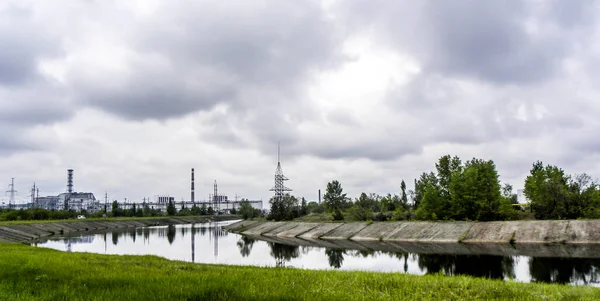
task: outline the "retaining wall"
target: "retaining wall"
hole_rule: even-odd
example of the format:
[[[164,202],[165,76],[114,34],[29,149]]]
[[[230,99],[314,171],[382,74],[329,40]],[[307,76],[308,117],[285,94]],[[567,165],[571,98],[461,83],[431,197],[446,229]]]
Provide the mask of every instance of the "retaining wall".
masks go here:
[[[516,255],[551,257],[587,257],[600,258],[600,220],[576,220],[572,221],[516,221],[494,222],[375,222],[368,224],[363,222],[343,223],[262,222],[252,221],[243,221],[224,227],[227,231],[250,236],[264,240],[287,244],[331,248],[355,249],[360,250],[366,249],[391,252],[427,253],[432,254],[465,254]]]
[[[140,220],[104,220],[61,222],[55,222],[28,224],[19,224],[0,226],[0,242],[7,242],[30,243],[40,238],[48,237],[54,235],[63,235],[76,234],[82,232],[95,232],[114,229],[131,228],[183,224],[202,223],[219,220],[219,221],[239,219],[239,217],[220,216],[212,218],[194,218],[180,217]]]

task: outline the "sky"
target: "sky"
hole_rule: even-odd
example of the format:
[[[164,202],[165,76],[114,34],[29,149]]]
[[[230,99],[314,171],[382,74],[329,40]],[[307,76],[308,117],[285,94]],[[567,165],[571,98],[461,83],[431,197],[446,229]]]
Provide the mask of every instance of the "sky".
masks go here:
[[[190,198],[190,168],[196,169],[196,200],[207,199],[217,179],[220,194],[268,201],[277,163],[277,144],[281,144],[281,163],[293,195],[314,201],[329,181],[338,180],[351,198],[361,193],[398,194],[403,178],[409,190],[420,173],[432,171],[438,158],[449,153],[466,161],[474,157],[495,161],[501,181],[520,189],[535,160],[562,167],[569,174],[589,173],[595,180],[600,174],[600,85],[600,3],[593,1],[525,0],[521,1],[277,0],[222,1],[194,0],[57,0],[53,1],[0,0],[0,184],[6,188],[14,176],[18,200],[27,199],[34,181],[44,196],[65,192],[67,169],[74,168],[74,190],[121,200],[140,201],[145,197],[169,194],[178,200]],[[8,194],[0,193],[0,200],[8,200]]]

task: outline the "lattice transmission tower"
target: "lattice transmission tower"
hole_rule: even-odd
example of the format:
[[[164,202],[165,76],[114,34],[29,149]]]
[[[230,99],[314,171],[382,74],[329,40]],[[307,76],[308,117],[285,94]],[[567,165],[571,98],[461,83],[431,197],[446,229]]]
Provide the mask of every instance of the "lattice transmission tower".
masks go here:
[[[274,200],[278,201],[282,201],[283,197],[286,192],[292,191],[293,190],[285,186],[285,181],[289,180],[288,178],[284,176],[281,166],[280,159],[280,147],[278,143],[278,161],[276,170],[274,178],[274,187],[269,190],[274,192]]]

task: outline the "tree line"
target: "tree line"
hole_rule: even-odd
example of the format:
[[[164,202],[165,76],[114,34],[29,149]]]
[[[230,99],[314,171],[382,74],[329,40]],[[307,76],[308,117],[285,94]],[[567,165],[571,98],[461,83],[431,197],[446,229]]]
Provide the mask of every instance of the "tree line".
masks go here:
[[[500,183],[498,172],[494,161],[475,158],[464,162],[457,156],[444,155],[436,162],[434,171],[424,172],[414,182],[414,190],[407,191],[404,179],[400,184],[399,194],[389,194],[382,196],[372,193],[362,193],[355,199],[348,197],[339,181],[335,180],[328,183],[322,204],[308,202],[303,198],[299,199],[288,194],[280,198],[270,198],[271,210],[266,219],[271,220],[289,220],[309,214],[319,214],[326,213],[334,220],[353,220],[372,221],[401,220],[492,221],[530,219],[575,219],[584,218],[591,219],[600,218],[600,192],[598,183],[587,174],[569,175],[557,166],[545,165],[539,161],[534,163],[524,183],[524,194],[528,200],[528,204],[519,204],[512,186],[506,183]]]

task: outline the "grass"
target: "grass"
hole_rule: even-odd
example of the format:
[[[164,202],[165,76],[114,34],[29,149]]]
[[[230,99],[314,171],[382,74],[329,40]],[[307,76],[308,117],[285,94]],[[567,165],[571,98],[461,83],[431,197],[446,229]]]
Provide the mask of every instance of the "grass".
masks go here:
[[[0,226],[13,225],[29,224],[50,223],[67,223],[71,222],[94,221],[125,221],[148,220],[157,220],[173,218],[215,218],[216,220],[225,219],[231,219],[232,215],[222,216],[167,216],[145,217],[120,217],[112,218],[114,217],[106,218],[87,218],[83,220],[73,219],[51,220],[30,220],[8,221],[0,221]],[[242,218],[239,216],[233,216],[235,217]]]
[[[576,287],[547,284],[527,284],[458,276],[451,277],[439,275],[416,276],[412,275],[368,272],[319,271],[282,268],[267,268],[197,264],[171,261],[153,256],[123,256],[80,253],[70,253],[16,244],[0,244],[0,300],[309,300],[597,300],[600,296],[600,289],[588,287]]]

